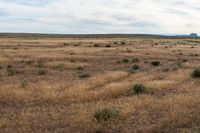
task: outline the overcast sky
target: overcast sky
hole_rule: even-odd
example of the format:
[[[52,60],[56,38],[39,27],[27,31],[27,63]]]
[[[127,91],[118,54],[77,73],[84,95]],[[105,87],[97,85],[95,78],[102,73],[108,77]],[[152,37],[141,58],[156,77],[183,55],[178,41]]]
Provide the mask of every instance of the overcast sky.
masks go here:
[[[69,34],[88,33],[134,33],[157,34],[187,34],[193,32],[200,33],[200,0],[0,0],[0,32],[27,32],[50,33],[65,33]]]

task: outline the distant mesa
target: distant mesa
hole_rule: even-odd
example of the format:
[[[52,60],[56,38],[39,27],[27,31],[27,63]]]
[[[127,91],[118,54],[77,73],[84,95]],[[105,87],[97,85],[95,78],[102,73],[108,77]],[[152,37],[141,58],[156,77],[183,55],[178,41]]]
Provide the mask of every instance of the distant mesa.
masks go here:
[[[199,37],[198,36],[198,34],[196,33],[192,33],[188,36],[195,38]]]

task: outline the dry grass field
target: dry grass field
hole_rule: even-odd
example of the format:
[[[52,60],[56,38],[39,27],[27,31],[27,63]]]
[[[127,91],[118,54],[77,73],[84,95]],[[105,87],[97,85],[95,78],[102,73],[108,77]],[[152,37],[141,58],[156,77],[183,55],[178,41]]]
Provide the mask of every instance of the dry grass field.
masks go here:
[[[74,37],[68,38],[60,37],[17,37],[13,38],[4,36],[0,38],[0,132],[5,133],[42,133],[46,132],[61,133],[200,133],[200,78],[195,78],[191,76],[194,69],[200,67],[200,39],[182,38],[137,37],[122,37],[80,38]]]

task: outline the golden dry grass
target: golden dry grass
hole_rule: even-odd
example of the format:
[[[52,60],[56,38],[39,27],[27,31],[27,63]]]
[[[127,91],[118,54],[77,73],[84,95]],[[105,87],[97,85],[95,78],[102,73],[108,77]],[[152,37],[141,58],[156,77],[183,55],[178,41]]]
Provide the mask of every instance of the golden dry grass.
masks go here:
[[[195,79],[191,77],[192,70],[200,65],[200,46],[198,44],[199,39],[178,39],[146,38],[77,38],[7,38],[0,38],[0,71],[0,132],[7,133],[18,132],[22,133],[33,132],[45,132],[88,133],[170,133],[200,133],[200,79]],[[94,116],[95,111],[104,107],[118,109],[119,113],[118,117],[105,122],[98,123]],[[141,83],[147,88],[143,94],[137,95],[133,93],[133,86],[137,83]],[[140,69],[133,73],[129,72],[134,64],[140,65]],[[153,61],[161,61],[160,66],[156,67],[150,64]],[[139,62],[134,63],[130,62],[135,58],[139,58]],[[89,77],[81,78],[80,75],[87,73]],[[94,44],[99,44],[100,47],[94,47]],[[112,47],[105,47],[108,43]],[[122,61],[128,59],[128,63]],[[126,44],[120,42],[125,40]],[[112,43],[117,41],[118,44]],[[69,44],[64,46],[64,43]],[[182,60],[187,59],[187,61]]]

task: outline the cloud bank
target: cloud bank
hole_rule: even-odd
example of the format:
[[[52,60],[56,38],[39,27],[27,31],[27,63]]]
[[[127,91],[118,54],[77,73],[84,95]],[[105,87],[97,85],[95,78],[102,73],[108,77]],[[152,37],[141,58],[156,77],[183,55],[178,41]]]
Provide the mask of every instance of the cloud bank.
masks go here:
[[[162,34],[187,34],[193,32],[200,33],[200,16],[199,18],[200,10],[200,0],[166,0],[168,1],[162,0],[33,0],[29,1],[25,0],[0,0],[0,32],[25,32],[48,33],[82,34],[87,33],[87,34],[94,33],[129,33]]]

